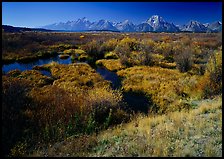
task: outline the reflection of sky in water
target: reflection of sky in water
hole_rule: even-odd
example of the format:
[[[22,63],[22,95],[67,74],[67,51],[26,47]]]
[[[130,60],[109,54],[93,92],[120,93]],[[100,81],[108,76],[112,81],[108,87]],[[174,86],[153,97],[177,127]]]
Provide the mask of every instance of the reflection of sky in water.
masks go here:
[[[116,89],[117,88],[121,87],[121,82],[118,76],[115,72],[112,72],[102,67],[97,67],[96,71],[101,75],[104,79],[112,82],[112,88]]]
[[[70,57],[66,59],[60,59],[59,56],[54,56],[56,57],[52,57],[48,59],[39,59],[39,60],[27,63],[20,63],[16,62],[11,64],[7,64],[3,65],[2,70],[6,73],[12,70],[19,69],[17,70],[23,71],[28,70],[32,70],[33,67],[37,65],[39,66],[45,64],[51,63],[53,61],[58,62],[60,64],[70,64],[71,62],[71,57]],[[42,73],[46,75],[50,73],[46,73],[49,71],[41,71]]]
[[[48,76],[51,76],[51,72],[50,71],[42,70],[38,70],[42,73],[41,74]]]

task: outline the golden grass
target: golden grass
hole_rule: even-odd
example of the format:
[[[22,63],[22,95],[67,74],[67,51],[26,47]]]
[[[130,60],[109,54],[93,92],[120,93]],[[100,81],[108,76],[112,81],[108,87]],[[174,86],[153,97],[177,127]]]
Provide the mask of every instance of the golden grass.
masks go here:
[[[156,104],[158,113],[165,113],[169,111],[181,110],[182,108],[189,109],[188,105],[184,100],[189,100],[195,98],[200,98],[200,94],[195,87],[198,82],[199,76],[191,76],[186,73],[181,73],[177,70],[174,70],[157,67],[137,66],[133,66],[135,67],[128,68],[117,72],[117,74],[123,78],[122,84],[124,91],[134,91],[138,92],[138,91],[146,93],[151,96],[153,103]]]
[[[139,115],[133,118],[131,122],[126,124],[122,124],[99,133],[98,135],[90,135],[80,148],[78,148],[79,143],[83,140],[83,136],[79,137],[72,137],[64,141],[48,147],[45,152],[43,150],[39,150],[32,154],[32,156],[74,156],[107,157],[168,157],[166,156],[175,157],[221,157],[222,155],[222,97],[218,96],[212,100],[202,100],[198,102],[197,108],[189,111],[173,112],[167,114],[154,116],[147,116]],[[87,145],[88,149],[85,148]]]
[[[118,57],[116,53],[112,51],[107,53],[103,56],[107,59],[118,59]]]
[[[76,51],[76,49],[67,49],[62,52],[65,54],[69,54],[70,55],[75,53]]]
[[[65,59],[69,58],[69,55],[67,54],[63,54],[59,55],[60,60],[61,59]]]
[[[163,62],[159,62],[158,65],[159,66],[163,68],[175,69],[176,67],[176,63],[171,63]]]
[[[120,60],[118,59],[111,59],[105,60],[107,59],[104,59],[96,61],[97,66],[98,65],[102,65],[103,66],[107,69],[111,71],[117,71],[125,68],[125,66],[121,64]]]
[[[100,87],[109,86],[110,84],[109,82],[104,80],[98,73],[87,64],[81,63],[75,63],[67,65],[63,65],[55,63],[51,63],[51,64],[44,65],[44,67],[50,69],[52,76],[56,79],[53,84],[54,85],[55,85],[68,91],[72,92],[76,91],[76,87],[79,87],[85,89],[89,89],[93,87]]]
[[[8,73],[9,77],[14,77],[22,79],[26,79],[33,85],[31,86],[40,87],[53,83],[54,80],[50,77],[43,75],[38,71],[36,70],[28,70],[21,72],[17,70],[13,70]]]
[[[81,55],[81,54],[85,54],[86,52],[84,50],[80,49],[75,49],[75,53]]]
[[[145,117],[141,116],[127,124],[118,126],[115,128],[102,132],[98,137],[98,144],[88,156],[152,156],[150,157],[167,156],[185,157],[190,156],[208,156],[212,157],[218,156],[222,156],[222,104],[221,97],[219,97],[211,101],[203,101],[199,104],[198,108],[190,111],[173,112],[166,115]]]

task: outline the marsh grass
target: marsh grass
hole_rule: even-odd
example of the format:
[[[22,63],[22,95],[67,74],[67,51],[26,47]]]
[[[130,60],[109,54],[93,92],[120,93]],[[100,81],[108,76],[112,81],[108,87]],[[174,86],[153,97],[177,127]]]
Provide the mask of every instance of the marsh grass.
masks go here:
[[[107,69],[111,71],[117,71],[125,68],[125,66],[121,64],[120,60],[118,59],[104,59],[96,61],[96,65],[103,66]]]
[[[46,81],[49,77],[41,75],[38,70],[24,71],[12,71],[3,77],[4,89],[4,114],[6,115],[3,120],[5,124],[4,131],[4,137],[9,140],[6,143],[6,151],[11,151],[10,155],[14,156],[17,155],[22,156],[32,151],[34,147],[39,148],[62,140],[73,135],[80,135],[96,133],[113,125],[129,120],[129,115],[122,106],[122,93],[118,90],[112,90],[110,83],[106,81],[87,64],[80,64],[60,65],[56,63],[50,63],[41,67],[51,71],[54,81],[53,83],[46,83]],[[16,122],[18,125],[10,124],[13,129],[18,129],[17,136],[7,128],[7,122],[8,124],[15,120],[19,120]],[[18,110],[5,109],[13,106],[14,105],[18,105]],[[18,128],[20,122],[25,122],[24,126]],[[22,89],[23,83],[28,85],[27,88]],[[25,147],[21,145],[28,145]],[[9,134],[5,133],[9,131]],[[14,135],[15,137],[9,135]]]
[[[163,157],[167,156],[172,157],[222,157],[222,101],[221,96],[218,96],[211,100],[199,100],[197,108],[189,111],[179,111],[161,115],[148,115],[136,114],[129,123],[121,124],[103,131],[98,134],[94,134],[89,136],[71,137],[63,141],[48,147],[46,151],[40,150],[36,151],[32,156],[76,156],[105,157]],[[82,146],[78,145],[82,142]]]
[[[4,154],[14,156],[26,156],[30,155],[39,156],[157,156],[221,156],[222,139],[221,134],[222,108],[220,98],[212,99],[215,95],[221,94],[222,82],[222,63],[220,34],[200,34],[134,33],[21,33],[3,33],[3,46],[2,53],[3,63],[17,61],[28,62],[37,58],[45,58],[57,55],[58,53],[71,55],[73,60],[86,60],[93,65],[98,64],[104,66],[109,70],[114,71],[122,78],[122,90],[113,90],[110,86],[110,82],[106,81],[92,68],[88,64],[78,63],[63,65],[53,62],[36,68],[30,71],[22,71],[15,70],[3,75],[3,104],[2,109]],[[144,94],[150,102],[149,116],[138,113],[129,112],[122,93],[131,93]],[[52,77],[43,76],[39,71],[40,68],[51,72]],[[123,124],[129,121],[132,116],[132,121],[128,124]],[[116,58],[116,54],[119,59],[103,59],[106,58]],[[205,100],[202,98],[210,98]]]
[[[194,98],[200,98],[200,91],[195,91],[194,87],[195,88],[200,77],[195,75],[196,76],[191,76],[187,74],[180,73],[178,70],[174,70],[157,67],[137,66],[129,68],[117,72],[117,74],[123,78],[122,84],[124,91],[128,92],[130,91],[134,91],[138,92],[139,91],[147,94],[151,96],[152,102],[154,105],[151,110],[152,112],[154,111],[158,113],[165,113],[169,111],[181,110],[182,108],[189,109],[189,105],[186,104],[183,99]],[[177,104],[171,104],[175,102]]]
[[[158,157],[167,156],[174,157],[201,156],[205,157],[214,156],[222,157],[222,110],[222,104],[221,97],[217,97],[211,101],[202,101],[197,108],[188,112],[185,111],[168,113],[167,115],[149,116],[138,116],[138,118],[127,124],[113,128],[113,129],[102,132],[98,137],[98,142],[97,146],[93,148],[95,152],[90,152],[88,156],[123,156],[121,157],[146,156]],[[207,113],[204,111],[207,110]]]

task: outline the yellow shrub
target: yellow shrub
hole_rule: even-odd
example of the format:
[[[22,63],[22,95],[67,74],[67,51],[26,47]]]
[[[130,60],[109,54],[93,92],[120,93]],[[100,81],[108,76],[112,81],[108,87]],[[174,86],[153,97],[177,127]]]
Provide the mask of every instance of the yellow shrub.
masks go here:
[[[118,71],[117,74],[122,77],[123,77],[123,81],[122,82],[124,91],[137,91],[144,92],[151,96],[152,102],[156,105],[159,112],[162,113],[173,110],[175,110],[174,108],[170,108],[170,104],[171,106],[175,101],[183,98],[184,99],[188,98],[192,93],[193,92],[198,80],[198,77],[196,76],[191,77],[185,73],[185,74],[177,72],[179,71],[177,70],[173,70],[156,67],[139,66],[135,66],[124,70]],[[179,108],[176,109],[179,110]]]
[[[66,54],[71,54],[75,53],[75,50],[77,49],[66,49],[68,50],[64,50],[63,53]]]
[[[220,50],[214,52],[214,53],[210,58],[208,63],[207,66],[204,76],[201,81],[199,85],[199,88],[201,88],[203,92],[203,96],[207,98],[212,96],[215,95],[220,94],[222,91],[222,48],[220,48]]]
[[[104,59],[96,61],[97,66],[98,65],[101,65],[108,69],[108,70],[113,71],[117,71],[122,69],[126,67],[125,66],[121,64],[120,60],[118,59],[113,59],[107,60]]]
[[[80,55],[81,54],[87,53],[83,50],[81,49],[75,49],[75,53]]]
[[[118,59],[118,55],[114,52],[109,52],[107,53],[103,56],[107,59]]]

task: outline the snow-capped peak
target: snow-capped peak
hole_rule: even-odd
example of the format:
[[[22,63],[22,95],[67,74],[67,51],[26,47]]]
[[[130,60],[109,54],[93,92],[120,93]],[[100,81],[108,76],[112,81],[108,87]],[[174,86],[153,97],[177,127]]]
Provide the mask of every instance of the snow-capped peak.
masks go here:
[[[192,20],[187,24],[190,25],[201,25],[201,23],[197,21]]]
[[[202,24],[206,27],[210,26],[209,25],[209,23]]]
[[[86,17],[80,18],[75,21],[60,22],[44,26],[42,28],[54,30],[72,30],[76,31],[93,30],[111,30],[116,31],[135,32],[135,31],[142,32],[152,31],[157,32],[177,32],[181,31],[198,32],[207,32],[209,31],[214,32],[218,32],[222,31],[222,22],[220,21],[216,21],[212,23],[207,23],[203,24],[197,21],[192,20],[190,21],[185,25],[176,25],[171,22],[171,23],[165,21],[161,16],[157,15],[154,15],[150,17],[150,18],[143,22],[139,24],[134,24],[129,20],[125,20],[122,22],[117,23],[102,19],[98,21],[94,22],[90,22]]]
[[[135,26],[131,21],[127,20],[124,21],[119,23],[118,22],[115,26],[116,28],[121,31],[125,31],[130,32],[135,30]]]
[[[207,29],[207,27],[201,23],[197,21],[192,20],[188,22],[187,25],[185,25],[182,29],[182,31],[199,32],[205,32]]]
[[[159,32],[163,31],[172,32],[176,32],[180,30],[172,23],[169,23],[164,20],[161,16],[157,15],[154,15],[150,17],[146,22],[147,23],[151,26],[153,27],[153,31]]]
[[[126,20],[122,23],[126,24],[131,23],[129,20]]]
[[[84,17],[80,20],[84,21],[88,21],[89,20],[85,17]]]
[[[150,17],[147,21],[147,23],[155,24],[158,23],[164,23],[165,22],[163,18],[161,16],[157,15],[154,15]]]

